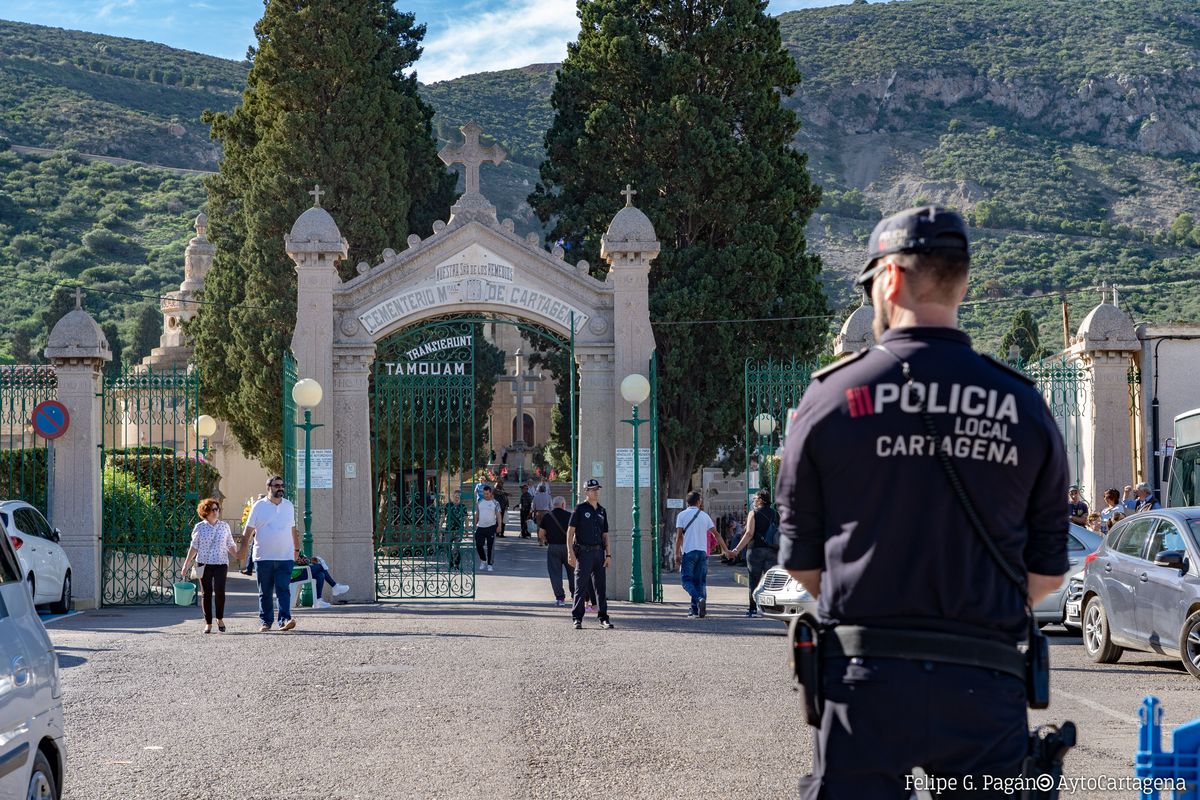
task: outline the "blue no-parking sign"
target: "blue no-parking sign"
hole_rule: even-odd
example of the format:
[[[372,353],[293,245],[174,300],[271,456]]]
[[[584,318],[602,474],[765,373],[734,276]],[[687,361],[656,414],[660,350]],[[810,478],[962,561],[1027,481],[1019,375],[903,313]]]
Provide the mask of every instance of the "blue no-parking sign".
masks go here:
[[[30,420],[36,434],[47,440],[53,440],[63,435],[68,430],[70,418],[67,408],[60,402],[56,400],[48,400],[36,405]]]

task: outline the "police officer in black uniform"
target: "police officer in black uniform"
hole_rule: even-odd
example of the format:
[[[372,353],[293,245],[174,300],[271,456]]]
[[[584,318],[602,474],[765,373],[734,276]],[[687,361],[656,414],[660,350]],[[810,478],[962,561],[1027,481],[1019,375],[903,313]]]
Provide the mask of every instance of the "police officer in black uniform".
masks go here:
[[[609,542],[607,513],[598,501],[601,484],[596,479],[589,479],[585,486],[586,500],[576,506],[571,516],[567,533],[568,565],[575,569],[575,588],[572,613],[574,629],[581,629],[585,611],[585,600],[588,586],[593,587],[598,607],[598,615],[602,629],[614,628],[608,616],[606,592],[606,570],[612,558]]]
[[[1028,377],[972,350],[970,338],[957,327],[957,310],[967,291],[968,237],[962,218],[951,210],[924,206],[881,220],[870,237],[868,260],[858,280],[874,303],[876,345],[814,374],[788,431],[776,494],[781,517],[780,563],[818,599],[825,705],[810,775],[801,780],[801,797],[858,800],[910,797],[913,767],[950,780],[940,797],[999,795],[996,780],[1019,775],[1027,746],[1026,691],[1016,647],[1029,631],[1025,609],[1059,586],[1068,567],[1062,502],[1069,477],[1062,438],[1041,395]],[[1001,555],[1027,583],[1028,598],[1006,577],[977,532],[937,453],[948,454],[968,497]]]

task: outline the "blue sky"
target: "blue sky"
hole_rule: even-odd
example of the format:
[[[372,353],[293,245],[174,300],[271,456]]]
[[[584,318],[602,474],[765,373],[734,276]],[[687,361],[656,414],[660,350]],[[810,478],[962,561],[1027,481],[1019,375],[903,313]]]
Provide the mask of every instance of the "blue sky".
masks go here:
[[[401,0],[397,7],[412,12],[428,27],[424,54],[417,65],[418,77],[426,83],[477,72],[518,67],[533,63],[558,62],[565,56],[566,43],[576,37],[578,28],[574,0]],[[242,59],[253,40],[253,26],[264,8],[261,0],[0,0],[0,18],[159,42],[174,47],[234,59]],[[770,10],[773,14],[801,8],[838,4],[829,0],[771,0]]]

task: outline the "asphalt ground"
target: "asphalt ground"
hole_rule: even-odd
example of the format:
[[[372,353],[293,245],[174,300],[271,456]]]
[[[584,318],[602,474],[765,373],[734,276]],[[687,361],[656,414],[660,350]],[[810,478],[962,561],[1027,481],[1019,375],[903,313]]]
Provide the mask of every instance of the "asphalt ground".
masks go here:
[[[68,744],[67,798],[385,798],[432,797],[793,798],[797,779],[810,765],[811,740],[788,679],[782,624],[744,618],[745,588],[734,583],[733,569],[711,559],[709,617],[686,620],[686,598],[675,575],[666,575],[666,604],[610,603],[615,630],[602,630],[592,614],[581,631],[572,630],[568,609],[555,608],[537,541],[506,538],[497,541],[497,572],[478,575],[477,600],[338,605],[327,611],[298,610],[296,631],[259,635],[253,583],[239,574],[232,579],[227,633],[204,635],[198,608],[107,608],[53,621],[48,628],[61,657]],[[1137,740],[1137,710],[1144,694],[1162,698],[1167,729],[1200,715],[1200,692],[1177,661],[1127,654],[1116,666],[1088,662],[1078,637],[1052,628],[1052,708],[1032,715],[1035,723],[1073,719],[1080,727],[1080,743],[1068,759],[1067,775],[1086,778],[1129,777]],[[1122,794],[1099,790],[1064,793],[1064,797],[1114,797]]]

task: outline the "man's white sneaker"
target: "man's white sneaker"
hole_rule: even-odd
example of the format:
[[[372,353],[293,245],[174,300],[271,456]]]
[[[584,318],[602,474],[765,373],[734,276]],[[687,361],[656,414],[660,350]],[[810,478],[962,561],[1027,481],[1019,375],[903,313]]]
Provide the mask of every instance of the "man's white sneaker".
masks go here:
[[[332,607],[330,603],[323,599],[319,598],[314,601],[313,607],[317,609],[327,609]]]
[[[338,583],[333,587],[332,592],[332,596],[339,596],[348,592],[350,587],[345,584]]]
[[[494,566],[490,564],[489,563],[486,567],[486,568],[488,572],[494,572]]]

